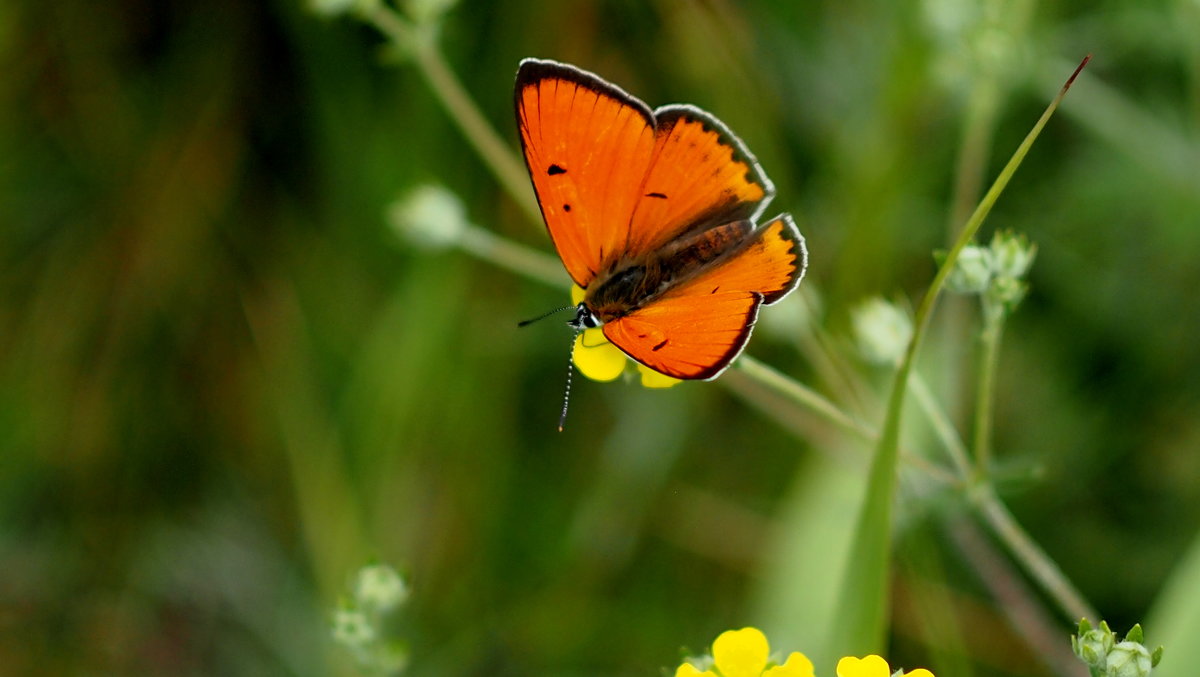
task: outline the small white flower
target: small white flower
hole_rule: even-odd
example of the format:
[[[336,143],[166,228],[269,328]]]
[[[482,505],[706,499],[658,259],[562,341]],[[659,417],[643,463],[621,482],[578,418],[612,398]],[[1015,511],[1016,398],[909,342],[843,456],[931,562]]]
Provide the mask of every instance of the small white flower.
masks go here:
[[[354,591],[355,599],[361,607],[383,611],[389,611],[407,600],[409,592],[408,586],[393,568],[385,564],[377,564],[364,567],[358,572]]]
[[[333,636],[336,641],[352,649],[358,650],[375,640],[377,635],[375,627],[365,613],[358,609],[347,607],[343,607],[335,611],[333,622]]]

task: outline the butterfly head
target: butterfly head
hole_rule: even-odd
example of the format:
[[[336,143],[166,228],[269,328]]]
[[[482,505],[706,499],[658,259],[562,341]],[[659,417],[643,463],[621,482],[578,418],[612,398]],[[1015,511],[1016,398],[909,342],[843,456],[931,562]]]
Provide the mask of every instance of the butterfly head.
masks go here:
[[[580,302],[576,308],[576,314],[574,318],[568,321],[568,325],[580,332],[585,329],[597,328],[603,324],[599,317],[589,308],[585,302]]]

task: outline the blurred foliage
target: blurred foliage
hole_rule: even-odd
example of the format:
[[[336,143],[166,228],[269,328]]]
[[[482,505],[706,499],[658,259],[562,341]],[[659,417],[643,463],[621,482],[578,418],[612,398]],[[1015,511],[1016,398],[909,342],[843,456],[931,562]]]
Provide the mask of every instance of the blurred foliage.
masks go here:
[[[517,331],[514,322],[567,301],[567,277],[557,292],[468,255],[415,248],[385,226],[386,205],[418,184],[442,183],[462,199],[472,222],[546,252],[550,245],[476,157],[412,65],[374,30],[350,19],[325,19],[291,0],[262,3],[61,0],[0,5],[0,558],[0,671],[4,674],[353,674],[353,660],[333,646],[329,625],[338,596],[356,570],[374,557],[405,569],[413,588],[404,623],[414,675],[653,674],[728,628],[764,621],[774,647],[806,651],[821,631],[802,622],[828,597],[832,559],[852,522],[868,447],[812,417],[777,421],[770,399],[739,374],[658,392],[617,384],[577,383],[566,433],[555,432],[569,333],[548,323]],[[812,252],[807,288],[822,301],[810,319],[846,360],[823,367],[797,346],[783,306],[766,312],[749,352],[875,420],[888,375],[852,357],[851,309],[866,297],[921,294],[952,231],[1083,53],[1096,56],[988,221],[1027,234],[1039,247],[1028,296],[1006,331],[996,395],[996,451],[1001,493],[1019,519],[1116,629],[1145,618],[1200,527],[1200,47],[1200,9],[1195,2],[786,2],[467,2],[447,15],[439,38],[445,55],[487,117],[514,147],[511,84],[520,57],[554,57],[598,72],[654,105],[687,100],[715,113],[742,136],[779,188],[773,209],[794,213]],[[960,498],[905,472],[893,606],[892,664],[927,665],[945,675],[1053,675],[1045,644],[1067,654],[1074,620],[1057,618],[1028,593],[1043,645],[1013,624],[1012,606],[988,582],[1023,580],[995,545],[964,517]],[[969,419],[976,312],[953,298],[941,307],[920,367],[962,428]],[[1174,607],[1160,616],[1180,621],[1199,603],[1194,587],[1175,585]],[[919,422],[909,426],[912,447],[933,445]],[[1149,642],[1174,650],[1151,618]]]

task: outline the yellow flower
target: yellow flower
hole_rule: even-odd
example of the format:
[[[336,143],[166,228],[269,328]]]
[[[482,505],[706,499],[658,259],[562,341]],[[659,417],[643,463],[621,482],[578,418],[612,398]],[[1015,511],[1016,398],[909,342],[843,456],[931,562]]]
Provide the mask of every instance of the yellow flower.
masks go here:
[[[887,662],[878,655],[870,655],[861,659],[854,657],[845,657],[839,660],[836,669],[837,677],[890,677],[892,672]],[[935,677],[929,670],[921,668],[910,672],[901,673],[906,677]]]
[[[649,388],[666,388],[678,384],[680,380],[664,375],[630,359],[604,336],[602,328],[585,329],[577,336],[573,350],[573,358],[576,368],[589,379],[605,382],[614,380],[623,374],[630,363],[636,364],[642,386]],[[584,291],[576,285],[572,285],[571,294],[572,303],[577,305],[583,300]]]
[[[675,677],[814,677],[812,662],[800,652],[792,652],[783,665],[772,665],[769,656],[769,646],[765,635],[757,628],[748,627],[724,632],[713,642],[711,668],[702,672],[692,663],[684,663],[675,671]]]

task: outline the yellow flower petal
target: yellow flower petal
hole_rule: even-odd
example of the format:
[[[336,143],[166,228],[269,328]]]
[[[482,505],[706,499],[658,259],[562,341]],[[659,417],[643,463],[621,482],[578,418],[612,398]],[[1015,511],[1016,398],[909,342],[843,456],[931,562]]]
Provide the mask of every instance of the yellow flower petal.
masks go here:
[[[669,388],[681,382],[681,380],[665,375],[639,363],[637,367],[641,377],[641,383],[643,387],[650,388]]]
[[[767,639],[761,631],[752,627],[723,632],[713,643],[713,656],[715,666],[724,677],[759,677],[766,666],[769,650]]]
[[[887,662],[882,658],[876,655],[870,655],[861,659],[854,657],[845,657],[839,660],[836,671],[838,677],[890,677],[891,673]]]
[[[581,303],[585,295],[585,291],[576,284],[572,284],[570,292],[571,303],[574,305]]]
[[[763,673],[763,677],[814,677],[814,670],[812,662],[803,654],[798,652],[793,652],[789,656],[784,664],[773,667]]]
[[[905,677],[934,677],[933,673],[929,670],[922,668],[918,669],[904,673]]]
[[[602,328],[586,329],[577,336],[573,350],[574,363],[580,372],[592,380],[601,381],[611,381],[619,377],[624,372],[627,356],[604,337]]]
[[[684,663],[678,667],[675,673],[675,677],[718,677],[715,673],[708,671],[701,672],[696,667],[689,663]]]

